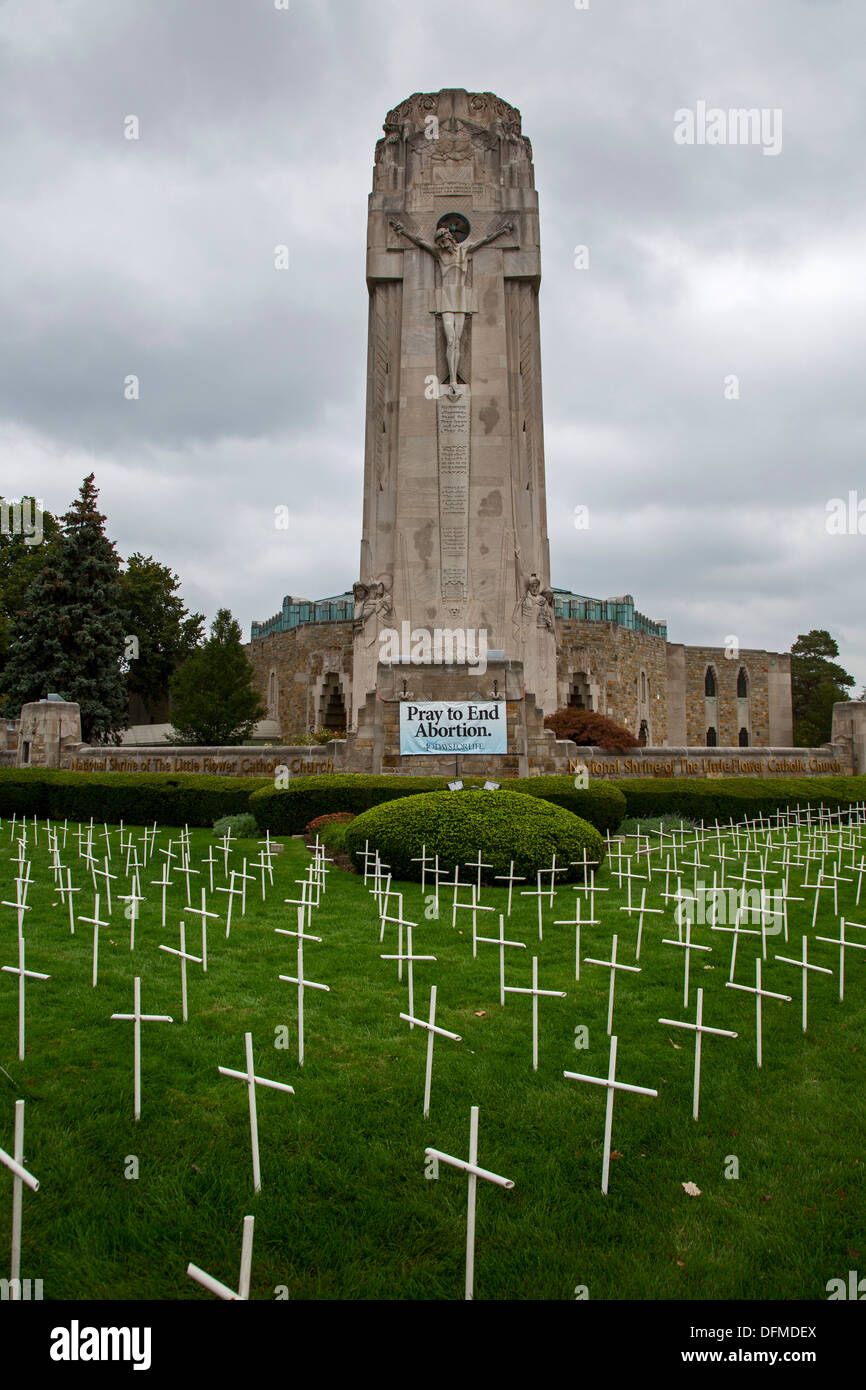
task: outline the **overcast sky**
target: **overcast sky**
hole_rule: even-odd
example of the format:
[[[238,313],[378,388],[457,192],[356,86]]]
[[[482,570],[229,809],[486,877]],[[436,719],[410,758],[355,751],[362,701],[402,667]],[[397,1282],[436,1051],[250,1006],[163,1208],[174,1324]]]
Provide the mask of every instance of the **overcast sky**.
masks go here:
[[[493,92],[520,109],[533,149],[541,215],[543,388],[552,583],[600,598],[630,592],[648,617],[667,620],[670,640],[787,650],[798,633],[827,626],[859,688],[866,682],[866,534],[828,535],[827,502],[856,492],[866,514],[864,449],[866,6],[863,0],[620,0],[467,0],[455,5],[391,0],[272,0],[0,0],[0,493],[32,492],[62,513],[92,470],[119,554],[150,553],[181,575],[185,603],[209,616],[227,605],[244,627],[274,614],[286,593],[314,598],[342,592],[359,576],[366,348],[365,226],[374,150],[386,111],[414,92],[456,87]],[[699,106],[781,110],[781,151],[767,155],[760,144],[676,144],[674,113]],[[124,399],[124,378],[139,376],[140,400]],[[274,269],[275,245],[289,246],[289,270]],[[274,507],[290,507],[289,530],[274,528]],[[577,505],[589,506],[589,529],[574,528]],[[575,269],[575,246],[589,247],[589,268]],[[124,138],[127,116],[139,118],[139,140]],[[740,399],[725,399],[728,377],[738,377]]]

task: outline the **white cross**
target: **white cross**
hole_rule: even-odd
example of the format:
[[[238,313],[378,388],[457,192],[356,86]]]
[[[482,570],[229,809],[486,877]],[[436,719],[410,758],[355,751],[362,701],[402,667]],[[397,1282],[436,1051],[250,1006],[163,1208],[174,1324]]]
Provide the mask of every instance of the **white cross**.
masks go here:
[[[161,1021],[174,1022],[170,1016],[145,1015],[141,1014],[141,1002],[140,977],[134,977],[134,1010],[132,1014],[112,1014],[111,1019],[134,1022],[134,1117],[136,1121],[140,1119],[141,1111],[141,1023],[145,1021]]]
[[[234,895],[241,890],[235,889],[235,883],[236,871],[232,870],[231,875],[230,884],[229,888],[217,887],[216,891],[220,891],[229,894],[227,910],[226,938],[228,939],[230,933],[232,909]]]
[[[25,944],[23,936],[18,937],[18,967],[3,966],[2,971],[19,975],[18,1000],[19,1005],[18,1034],[18,1059],[23,1061],[25,1053],[25,978],[50,979],[50,975],[25,969]]]
[[[704,1032],[726,1037],[737,1038],[738,1034],[731,1031],[711,1028],[703,1024],[703,989],[698,987],[697,997],[696,1021],[693,1023],[660,1018],[659,1023],[695,1031],[696,1036],[693,1093],[693,1117],[697,1121],[699,1108],[701,1057],[702,1037]]]
[[[413,965],[414,961],[435,962],[437,957],[429,955],[413,955],[412,946],[412,926],[418,924],[408,923],[407,928],[407,955],[402,954],[402,941],[399,943],[399,955],[381,955],[382,960],[398,960],[398,978],[401,978],[403,961],[407,962],[409,1010],[410,1015],[414,1015],[414,988]]]
[[[612,956],[610,961],[588,958],[584,958],[586,963],[592,963],[610,969],[609,998],[608,1008],[607,1031],[608,1035],[612,1035],[612,1023],[616,974],[616,970],[624,970],[633,973],[641,973],[641,968],[636,966],[629,966],[617,962],[617,935],[613,935],[612,944]]]
[[[605,1196],[608,1191],[609,1170],[614,1094],[618,1090],[658,1097],[658,1092],[650,1088],[635,1086],[617,1081],[615,1076],[617,1055],[618,1040],[616,1035],[611,1035],[610,1040],[609,1065],[608,1076],[604,1078],[593,1077],[589,1075],[564,1071],[562,1075],[566,1078],[603,1086],[607,1089],[605,1123],[603,1164],[601,1190]]]
[[[273,883],[273,873],[270,858],[265,856],[265,851],[262,850],[258,859],[252,862],[251,868],[260,870],[261,880],[261,889],[262,901],[266,901],[265,872],[267,871],[269,875],[271,886]]]
[[[525,881],[525,876],[514,876],[514,861],[513,858],[510,862],[508,875],[495,875],[496,880],[508,881],[508,891],[507,910],[506,915],[510,917],[512,905],[512,896],[513,886],[515,882],[521,882]]]
[[[541,878],[542,870],[537,871],[537,888],[533,890],[521,890],[521,896],[536,896],[538,903],[538,925],[539,941],[543,941],[543,899],[548,893],[548,891],[553,892],[553,879],[551,879],[551,890],[542,887],[541,882]]]
[[[217,1068],[221,1074],[247,1083],[249,1107],[254,1187],[256,1193],[261,1192],[261,1172],[260,1167],[255,1087],[259,1084],[271,1089],[294,1094],[294,1088],[290,1085],[255,1076],[253,1061],[252,1032],[245,1032],[246,1072],[241,1072],[221,1067]]]
[[[397,957],[398,961],[398,980],[402,982],[402,965],[399,960],[402,953],[403,927],[416,926],[418,924],[402,918],[403,902],[403,893],[396,893],[398,900],[398,915],[394,917],[384,914],[381,919],[380,942],[383,942],[386,923],[396,924],[398,928],[398,953]]]
[[[83,923],[92,924],[94,928],[93,939],[92,974],[92,987],[96,988],[98,969],[98,958],[99,926],[110,927],[110,922],[104,922],[99,919],[100,895],[96,892],[95,897],[94,917],[89,919],[79,915],[78,921]]]
[[[144,897],[137,891],[138,886],[137,875],[136,876],[136,881],[130,894],[124,895],[118,895],[118,900],[131,903],[131,910],[129,914],[130,920],[130,950],[134,950],[135,936],[135,929],[137,918],[138,904],[145,901]]]
[[[321,944],[322,938],[305,932],[304,929],[305,911],[302,905],[297,908],[297,913],[298,931],[293,931],[289,929],[277,928],[274,929],[276,934],[283,934],[295,937],[300,940],[311,940]]]
[[[504,939],[504,915],[499,913],[499,936],[495,938],[474,938],[482,944],[495,944],[500,946],[500,1005],[505,1006],[505,947],[513,947],[526,949],[526,944],[522,942],[509,941]]]
[[[456,928],[456,917],[458,906],[464,906],[458,903],[458,891],[460,887],[473,887],[468,883],[464,883],[459,880],[459,866],[455,864],[454,875],[454,883],[448,882],[445,886],[453,888],[452,919],[452,928]]]
[[[832,975],[831,969],[808,963],[808,938],[804,935],[802,939],[802,960],[774,956],[777,961],[794,965],[800,968],[802,972],[802,1031],[807,1031],[807,996],[808,970]]]
[[[590,919],[581,919],[580,898],[576,896],[575,903],[575,918],[571,920],[556,921],[554,925],[573,925],[575,929],[575,979],[580,980],[580,940],[581,926],[588,925],[600,925],[600,921],[592,918],[590,910]]]
[[[190,889],[190,877],[193,875],[198,876],[200,871],[193,869],[190,865],[186,855],[183,862],[177,866],[176,872],[185,875],[187,898],[187,907],[191,906]]]
[[[470,904],[456,904],[456,910],[466,910],[472,912],[473,952],[473,958],[477,958],[477,915],[478,911],[491,912],[495,909],[491,906],[484,906],[478,903],[476,886],[473,884],[471,888],[472,896],[472,900]]]
[[[426,872],[427,864],[433,862],[433,858],[426,855],[426,842],[422,846],[422,855],[414,857],[409,861],[412,863],[421,863],[421,889],[423,895],[425,893],[426,883]],[[365,841],[365,854],[368,841]]]
[[[791,996],[763,990],[761,969],[762,965],[762,959],[759,955],[755,958],[756,974],[756,985],[752,987],[739,984],[730,981],[726,981],[726,987],[734,988],[741,991],[754,993],[756,998],[756,1041],[757,1063],[758,1068],[762,1068],[762,999],[766,997],[784,1001],[791,1002]]]
[[[188,912],[193,915],[198,915],[201,919],[202,943],[202,955],[203,973],[207,973],[207,918],[212,918],[217,919],[220,914],[213,912],[206,911],[206,889],[202,885],[201,894],[201,909],[188,908]]]
[[[19,877],[15,879],[16,885],[16,900],[14,903],[9,901],[3,900],[1,905],[8,906],[17,910],[18,930],[19,938],[23,930],[23,913],[27,910],[32,910],[32,907],[26,903],[27,885],[28,880],[24,880]]]
[[[532,957],[532,987],[528,988],[504,986],[504,991],[532,995],[532,1030],[533,1038],[532,1045],[533,1069],[538,1070],[538,1000],[541,995],[566,998],[566,991],[540,990],[538,986],[538,957]]]
[[[193,1263],[188,1263],[187,1274],[221,1299],[229,1301],[248,1301],[251,1272],[251,1263],[254,1229],[254,1216],[244,1216],[240,1273],[237,1292],[231,1289],[202,1270]]]
[[[166,891],[169,886],[173,886],[172,880],[168,877],[169,869],[168,862],[163,867],[163,873],[160,879],[155,881],[150,881],[152,886],[156,886],[161,888],[162,911],[161,922],[161,926],[164,928],[166,924]]]
[[[112,879],[116,880],[118,876],[110,873],[108,867],[109,860],[107,856],[104,860],[104,869],[98,869],[94,868],[93,872],[94,880],[94,887],[96,875],[105,879],[107,907],[108,913],[110,918],[112,910],[110,883]]]
[[[231,847],[231,830],[230,826],[223,837],[218,841],[219,847],[223,850],[224,856],[224,877],[228,877],[228,858]]]
[[[638,928],[636,942],[635,960],[639,960],[642,940],[643,921],[646,914],[664,914],[664,909],[652,909],[645,906],[647,887],[645,884],[641,891],[641,900],[639,909],[631,906],[623,906],[618,909],[630,914],[638,911]]]
[[[247,860],[243,857],[242,864],[242,869],[236,872],[236,877],[241,881],[241,912],[242,918],[245,918],[246,910],[246,881],[254,881],[255,877],[253,874],[247,873]],[[324,888],[324,881],[322,885]]]
[[[313,900],[312,899],[312,890],[313,886],[307,878],[303,880],[295,880],[301,887],[301,895],[300,899],[284,899],[284,902],[290,904],[300,904],[306,918],[306,924],[311,925]]]
[[[23,1167],[24,1153],[24,1100],[16,1100],[15,1121],[12,1156],[0,1147],[0,1163],[9,1169],[13,1177],[12,1236],[11,1244],[10,1293],[11,1300],[20,1300],[20,1267],[23,1185],[25,1184],[34,1192],[39,1190],[39,1181]]]
[[[187,974],[186,970],[187,962],[202,963],[202,958],[187,953],[185,939],[185,924],[181,920],[179,929],[180,943],[180,950],[160,944],[159,949],[172,954],[180,958],[181,966],[182,1001],[182,1020],[185,1024],[188,1020],[187,997]]]
[[[736,967],[736,960],[739,935],[744,934],[762,935],[762,941],[764,937],[763,929],[740,927],[740,921],[747,911],[742,895],[733,926],[713,925],[712,930],[733,933],[731,959],[729,975],[729,980],[733,980]]]
[[[476,861],[464,861],[464,867],[474,867],[477,871],[477,892],[480,897],[481,891],[481,873],[483,868],[492,867],[495,865],[484,863],[481,858],[481,852],[479,849]]]
[[[508,1190],[514,1187],[513,1181],[479,1167],[477,1163],[479,1107],[472,1105],[470,1115],[470,1137],[468,1162],[431,1148],[425,1148],[425,1156],[468,1173],[467,1233],[465,1275],[465,1300],[473,1300],[474,1291],[475,1226],[477,1178],[482,1178]]]
[[[209,844],[208,856],[204,857],[200,862],[207,864],[209,869],[209,890],[212,894],[214,890],[213,877],[213,866],[216,861],[213,854],[213,846]]]
[[[304,978],[303,969],[303,939],[298,939],[297,955],[297,977],[291,977],[281,974],[278,978],[286,982],[297,984],[298,990],[298,1057],[299,1065],[303,1065],[304,1057],[304,988],[310,988],[330,993],[330,987],[324,984],[313,982]]]
[[[681,947],[685,950],[684,967],[684,994],[683,1001],[684,1007],[688,1007],[690,960],[691,952],[695,950],[710,952],[711,947],[691,942],[691,932],[692,920],[690,915],[686,922],[686,932],[684,941],[680,940],[662,939],[662,943]]]
[[[70,932],[73,936],[75,931],[72,894],[82,890],[79,888],[73,888],[71,884],[71,869],[67,868],[66,872],[67,878],[66,886],[65,890],[61,889],[61,899],[64,895],[64,890],[67,897],[67,901],[69,918]]]
[[[866,949],[866,944],[850,941],[845,938],[845,926],[852,926],[858,929],[866,930],[866,926],[847,921],[843,917],[840,921],[840,938],[830,938],[819,937],[815,939],[832,944],[838,945],[840,949],[839,980],[839,995],[840,1001],[844,1001],[844,982],[845,952],[846,948],[861,949]]]
[[[412,1028],[416,1026],[428,1030],[425,1082],[423,1109],[423,1115],[426,1119],[429,1115],[432,1076],[433,1046],[436,1033],[454,1040],[461,1041],[461,1036],[435,1025],[437,989],[436,985],[431,986],[429,1019],[426,1021],[415,1017],[412,1011],[408,1014],[400,1013],[399,1017],[408,1022]]]

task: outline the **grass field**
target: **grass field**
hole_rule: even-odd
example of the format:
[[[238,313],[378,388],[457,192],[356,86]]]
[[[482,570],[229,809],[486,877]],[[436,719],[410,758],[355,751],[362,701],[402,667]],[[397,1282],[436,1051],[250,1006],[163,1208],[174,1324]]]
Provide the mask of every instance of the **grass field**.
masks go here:
[[[209,970],[189,966],[189,1023],[181,1023],[179,964],[157,946],[176,945],[187,892],[179,875],[168,893],[167,927],[160,925],[160,853],[178,832],[160,829],[153,860],[141,873],[143,903],[133,951],[117,894],[129,891],[113,834],[113,925],[101,930],[98,985],[91,986],[92,927],[78,923],[74,937],[52,880],[44,826],[36,844],[28,827],[27,967],[52,977],[27,982],[26,1059],[17,1060],[18,979],[0,974],[0,1147],[11,1151],[15,1099],[26,1100],[25,1164],[42,1186],[24,1194],[22,1278],[41,1279],[47,1299],[208,1299],[186,1272],[189,1260],[236,1287],[243,1215],[256,1216],[252,1299],[460,1299],[463,1295],[467,1178],[443,1164],[435,1181],[425,1177],[424,1146],[467,1157],[470,1106],[480,1106],[479,1164],[515,1181],[511,1192],[478,1182],[476,1299],[573,1299],[582,1285],[591,1299],[824,1299],[826,1281],[866,1267],[864,1180],[866,1117],[866,950],[847,953],[845,1002],[838,1001],[838,949],[814,939],[840,935],[831,893],[822,893],[816,930],[810,929],[814,894],[790,906],[790,940],[769,937],[763,987],[793,995],[792,1004],[764,1001],[764,1069],[755,1067],[755,999],[727,988],[731,935],[695,925],[692,939],[714,949],[692,955],[690,1004],[683,1008],[683,951],[661,943],[678,932],[656,868],[646,904],[667,909],[644,925],[640,973],[618,976],[613,1030],[619,1038],[618,1079],[659,1090],[658,1098],[620,1093],[615,1100],[609,1196],[600,1192],[605,1101],[603,1088],[564,1080],[563,1070],[607,1075],[608,971],[585,963],[576,983],[574,929],[552,923],[574,915],[575,887],[560,887],[538,943],[536,899],[517,897],[506,935],[528,946],[507,951],[507,984],[528,986],[535,953],[541,988],[567,990],[567,998],[540,999],[540,1069],[531,1070],[531,1001],[517,994],[499,1007],[499,949],[482,944],[473,960],[470,912],[452,929],[449,892],[442,892],[440,919],[429,919],[419,885],[404,885],[404,914],[416,923],[414,950],[438,958],[415,968],[415,1009],[426,1017],[430,984],[438,985],[438,1024],[463,1036],[436,1041],[430,1118],[421,1117],[426,1038],[398,1018],[408,1007],[406,983],[379,954],[397,949],[393,926],[380,944],[376,903],[360,878],[334,868],[309,930],[323,939],[305,946],[305,975],[331,988],[305,995],[306,1060],[296,1062],[296,988],[277,977],[295,974],[295,945],[273,928],[296,926],[292,897],[310,859],[302,841],[287,840],[263,904],[258,881],[249,885],[246,919],[235,905],[230,939],[225,938],[225,894],[207,904],[224,916],[209,929]],[[634,965],[636,926],[608,862],[598,877],[597,926],[583,928],[582,955],[608,958],[615,931],[621,961]],[[256,1074],[294,1085],[294,1096],[257,1088],[263,1191],[254,1197],[246,1087],[217,1073],[218,1066],[244,1069],[244,1032],[253,1033]],[[659,1017],[694,1019],[696,987],[704,987],[704,1023],[738,1031],[738,1039],[704,1038],[699,1122],[692,1120],[693,1034],[658,1024]],[[141,976],[143,1012],[173,1015],[175,1022],[142,1025],[142,1120],[133,1121],[133,1026],[109,1016],[132,1011],[133,975]],[[78,917],[94,915],[91,880],[71,826],[62,860],[72,871]],[[801,972],[772,958],[799,955],[806,929],[810,959],[834,972],[809,978],[809,1031],[801,1032]],[[14,903],[18,857],[8,822],[0,828],[0,889]],[[0,906],[0,965],[17,966],[16,911]],[[760,936],[740,939],[736,980],[752,985]],[[855,910],[856,874],[839,888],[839,913],[866,922],[866,892]],[[495,933],[506,890],[484,888],[483,936]],[[12,1179],[0,1167],[0,1240],[9,1249]],[[215,841],[206,831],[190,832],[195,868]],[[200,955],[197,919],[186,915],[187,949]],[[259,853],[253,841],[238,841],[230,863]],[[791,872],[790,893],[799,895],[805,867]],[[588,1028],[588,1048],[574,1048],[579,1026]],[[856,858],[866,852],[866,829],[858,828]],[[743,862],[728,836],[729,864]]]

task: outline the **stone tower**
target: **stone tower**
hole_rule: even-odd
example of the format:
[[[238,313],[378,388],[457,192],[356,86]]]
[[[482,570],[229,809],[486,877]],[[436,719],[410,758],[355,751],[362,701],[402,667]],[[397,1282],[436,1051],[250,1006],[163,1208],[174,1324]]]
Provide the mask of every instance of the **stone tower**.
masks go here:
[[[520,112],[492,94],[450,89],[412,96],[388,113],[377,149],[368,218],[367,276],[369,309],[364,505],[360,579],[355,588],[353,724],[371,694],[394,684],[394,666],[382,670],[382,630],[480,633],[508,676],[511,698],[524,688],[546,714],[556,709],[556,652],[546,516],[538,305],[540,270],[538,210],[530,142],[522,133]],[[456,699],[473,693],[453,664],[448,692]]]

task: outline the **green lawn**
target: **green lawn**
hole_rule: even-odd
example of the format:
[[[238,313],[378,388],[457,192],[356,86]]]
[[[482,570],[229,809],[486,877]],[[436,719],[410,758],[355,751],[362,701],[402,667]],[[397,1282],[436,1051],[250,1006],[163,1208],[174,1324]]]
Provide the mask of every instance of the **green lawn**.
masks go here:
[[[714,950],[693,955],[691,1004],[683,1011],[683,952],[660,941],[677,934],[671,907],[645,924],[639,975],[619,973],[614,1018],[621,1081],[658,1089],[658,1099],[619,1092],[615,1101],[609,1196],[601,1194],[604,1089],[563,1079],[563,1070],[606,1075],[608,971],[584,964],[574,980],[574,929],[552,921],[573,916],[575,889],[560,887],[539,945],[535,898],[518,898],[506,934],[529,948],[507,952],[507,983],[527,986],[536,953],[541,988],[567,990],[567,999],[540,999],[540,1070],[531,1070],[531,1001],[513,994],[499,1007],[499,950],[482,944],[472,959],[470,913],[452,930],[449,892],[438,921],[427,918],[419,885],[405,885],[404,914],[417,923],[413,948],[438,960],[416,966],[415,1008],[426,1017],[430,985],[438,984],[438,1023],[464,1040],[436,1039],[430,1118],[421,1118],[426,1037],[400,1020],[408,990],[380,953],[397,949],[395,927],[380,945],[375,902],[359,877],[334,869],[310,930],[324,940],[305,946],[306,977],[331,986],[305,995],[306,1060],[296,1063],[296,989],[277,977],[296,974],[295,944],[273,928],[296,925],[289,898],[310,859],[301,841],[287,841],[263,905],[258,884],[249,884],[246,919],[209,927],[209,971],[189,966],[190,1022],[181,1024],[179,964],[156,947],[176,944],[185,895],[182,877],[169,892],[166,929],[160,926],[160,856],[140,874],[145,896],[133,953],[115,882],[112,926],[101,931],[98,986],[91,987],[92,927],[69,932],[67,912],[52,887],[44,828],[39,828],[25,923],[28,969],[50,972],[51,980],[27,982],[27,1057],[17,1059],[17,979],[0,974],[0,1147],[11,1151],[15,1099],[26,1100],[25,1164],[42,1186],[24,1194],[22,1278],[42,1279],[46,1299],[209,1299],[185,1271],[189,1260],[236,1287],[243,1215],[256,1214],[251,1298],[272,1300],[283,1287],[292,1299],[462,1299],[467,1180],[451,1167],[425,1179],[424,1146],[467,1157],[470,1106],[480,1106],[479,1164],[514,1180],[512,1192],[478,1182],[475,1295],[483,1299],[571,1299],[582,1284],[591,1299],[823,1299],[827,1280],[866,1268],[864,1189],[866,1114],[866,950],[847,953],[845,1002],[838,1001],[838,950],[813,938],[839,936],[830,894],[823,894],[816,932],[811,931],[813,894],[791,908],[790,941],[770,937],[763,987],[793,995],[792,1004],[764,1001],[764,1069],[755,1068],[754,998],[727,988],[731,935],[696,925],[692,938]],[[627,899],[606,864],[595,904],[603,925],[584,929],[582,955],[607,957],[616,930],[621,961],[634,965],[635,922],[618,909]],[[254,1196],[246,1087],[216,1071],[219,1065],[242,1070],[247,1030],[253,1033],[256,1074],[294,1085],[295,1096],[257,1088],[263,1191]],[[692,1120],[693,1034],[660,1025],[657,1018],[694,1019],[696,987],[704,987],[704,1023],[739,1031],[738,1039],[704,1038],[700,1119]],[[176,1019],[142,1026],[142,1119],[133,1120],[133,1028],[109,1015],[131,1012],[135,974],[142,978],[142,1010]],[[801,1033],[799,970],[771,961],[775,953],[797,957],[804,928],[809,932],[809,959],[834,971],[810,977],[808,1033]],[[71,827],[63,860],[72,870],[78,916],[92,916],[93,894]],[[14,901],[16,861],[7,821],[0,829],[0,889]],[[0,965],[17,965],[16,910],[0,907]],[[12,1179],[0,1167],[0,1248],[8,1252]],[[739,943],[738,982],[753,984],[757,937]],[[866,892],[855,910],[853,882],[840,888],[840,912],[866,922]],[[199,869],[213,836],[192,831],[193,861]],[[199,954],[198,920],[187,915],[187,949]],[[483,889],[483,902],[503,911],[506,890]],[[647,904],[660,907],[664,878],[655,872]],[[239,841],[231,863],[259,853],[253,841]],[[588,1027],[589,1048],[574,1049],[577,1026]],[[495,912],[483,914],[484,936],[496,931]],[[731,1154],[739,1161],[739,1179],[725,1178]],[[162,829],[157,850],[178,833]]]

